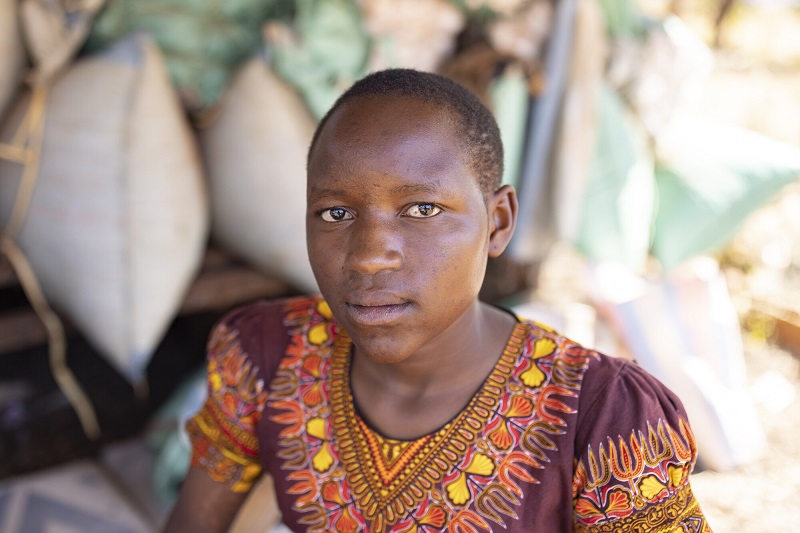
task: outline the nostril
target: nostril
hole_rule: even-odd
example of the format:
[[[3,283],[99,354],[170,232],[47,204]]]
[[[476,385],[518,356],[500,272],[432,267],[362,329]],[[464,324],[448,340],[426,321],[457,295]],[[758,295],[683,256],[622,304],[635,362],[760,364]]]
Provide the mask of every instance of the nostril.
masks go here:
[[[382,271],[399,269],[403,263],[403,238],[394,218],[390,216],[383,217],[378,215],[371,216],[367,215],[357,220],[352,227],[352,232],[349,237],[349,246],[350,250],[347,256],[348,265],[350,269],[365,274],[372,274]]]
[[[352,269],[365,274],[373,274],[381,271],[390,270],[397,270],[403,265],[402,256],[398,251],[390,250],[361,250],[358,252],[349,255],[349,262]]]

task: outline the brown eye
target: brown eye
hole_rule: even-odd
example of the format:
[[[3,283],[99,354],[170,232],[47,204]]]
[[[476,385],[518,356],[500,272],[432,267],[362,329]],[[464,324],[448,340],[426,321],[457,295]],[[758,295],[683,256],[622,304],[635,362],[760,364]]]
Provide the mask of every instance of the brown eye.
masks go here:
[[[327,222],[336,222],[344,220],[352,219],[353,215],[344,208],[330,208],[322,211],[320,215],[323,220]]]
[[[429,218],[434,216],[441,212],[441,208],[433,204],[427,203],[420,204],[416,204],[410,207],[405,213],[407,215],[414,218]]]

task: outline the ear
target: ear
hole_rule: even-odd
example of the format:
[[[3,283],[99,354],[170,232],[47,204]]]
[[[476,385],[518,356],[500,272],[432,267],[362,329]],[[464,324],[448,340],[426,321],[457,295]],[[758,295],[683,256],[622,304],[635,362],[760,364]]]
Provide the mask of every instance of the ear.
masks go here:
[[[510,241],[515,229],[518,209],[517,197],[515,189],[510,185],[504,185],[492,194],[488,204],[490,223],[489,250],[488,253],[489,257],[497,257],[501,255]]]

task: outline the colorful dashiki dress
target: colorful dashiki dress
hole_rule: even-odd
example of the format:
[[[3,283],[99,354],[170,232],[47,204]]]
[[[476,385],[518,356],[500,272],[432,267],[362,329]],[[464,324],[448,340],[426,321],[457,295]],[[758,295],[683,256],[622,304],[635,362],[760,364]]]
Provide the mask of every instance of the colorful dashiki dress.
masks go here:
[[[210,395],[204,407],[188,425],[194,446],[192,464],[235,491],[247,491],[263,469],[272,474],[284,523],[293,531],[336,532],[598,532],[710,532],[687,481],[697,453],[682,404],[668,389],[631,362],[607,357],[586,349],[534,322],[518,322],[490,376],[462,412],[438,431],[411,442],[383,438],[358,416],[349,387],[351,341],[335,322],[326,303],[316,297],[250,305],[233,312],[216,327],[209,343],[208,375]]]

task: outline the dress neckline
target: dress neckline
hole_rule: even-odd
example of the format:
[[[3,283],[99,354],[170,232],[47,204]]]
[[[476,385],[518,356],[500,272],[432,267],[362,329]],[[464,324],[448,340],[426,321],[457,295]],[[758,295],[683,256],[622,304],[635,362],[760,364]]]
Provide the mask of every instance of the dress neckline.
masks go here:
[[[336,332],[329,373],[329,384],[332,428],[346,476],[359,507],[378,532],[396,522],[397,518],[421,502],[422,497],[463,459],[466,452],[476,442],[499,405],[523,349],[531,325],[517,321],[498,360],[492,370],[461,412],[439,429],[413,440],[400,440],[387,438],[368,426],[357,413],[350,387],[350,376],[352,340],[342,329]]]
[[[485,390],[492,375],[498,371],[498,365],[502,359],[502,355],[514,351],[515,347],[514,339],[525,335],[525,327],[514,314],[515,325],[507,339],[500,356],[488,374],[463,407],[451,418],[442,424],[438,428],[418,437],[406,439],[396,438],[387,436],[373,426],[361,413],[355,401],[352,389],[351,376],[353,349],[352,340],[345,331],[340,330],[334,340],[334,355],[339,350],[347,353],[347,360],[345,364],[345,376],[349,393],[344,400],[350,404],[343,406],[346,410],[350,410],[363,428],[371,433],[382,442],[401,445],[413,443],[429,437],[445,430],[463,414],[475,400],[476,396]]]

